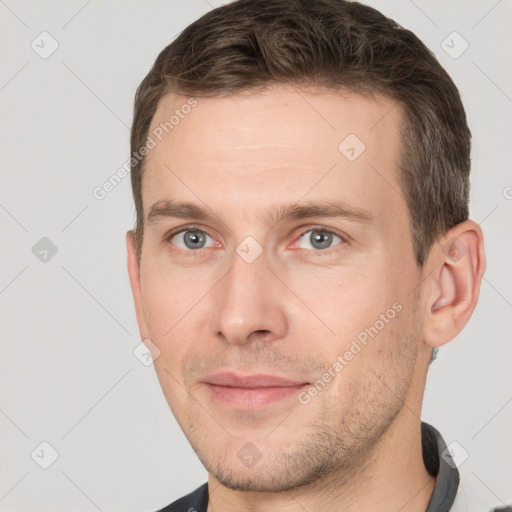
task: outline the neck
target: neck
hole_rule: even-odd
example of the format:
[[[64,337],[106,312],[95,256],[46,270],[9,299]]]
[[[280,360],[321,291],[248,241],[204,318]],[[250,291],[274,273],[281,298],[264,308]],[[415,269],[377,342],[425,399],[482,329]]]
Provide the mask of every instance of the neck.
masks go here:
[[[263,512],[277,510],[288,512],[300,511],[317,512],[328,510],[343,510],[343,512],[367,511],[392,512],[425,512],[434,488],[435,479],[430,476],[424,466],[422,454],[420,419],[405,406],[373,449],[359,466],[358,470],[349,475],[335,472],[309,485],[286,492],[273,493],[244,491],[235,491],[224,486],[211,474],[208,479],[209,489],[209,502],[208,511],[234,512],[241,510],[252,512]]]

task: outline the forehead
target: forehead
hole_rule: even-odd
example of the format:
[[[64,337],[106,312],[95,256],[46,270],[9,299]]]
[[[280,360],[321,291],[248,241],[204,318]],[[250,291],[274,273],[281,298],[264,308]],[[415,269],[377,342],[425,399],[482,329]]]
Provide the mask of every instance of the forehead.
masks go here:
[[[350,91],[302,90],[289,86],[275,85],[262,92],[252,92],[219,97],[190,99],[170,92],[161,99],[151,124],[149,134],[156,144],[146,158],[146,168],[143,184],[144,207],[177,194],[185,201],[208,197],[209,206],[226,209],[228,204],[246,212],[250,207],[268,202],[270,192],[278,190],[282,198],[296,201],[308,193],[309,198],[322,197],[334,199],[341,194],[343,198],[384,207],[384,203],[403,203],[398,182],[401,110],[397,103],[383,95],[365,96]]]

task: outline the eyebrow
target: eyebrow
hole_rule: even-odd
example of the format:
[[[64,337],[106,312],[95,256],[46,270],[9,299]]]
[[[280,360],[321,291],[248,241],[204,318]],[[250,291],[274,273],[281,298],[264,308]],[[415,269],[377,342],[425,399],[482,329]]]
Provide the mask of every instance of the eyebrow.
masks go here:
[[[280,205],[271,205],[265,217],[272,222],[276,223],[293,220],[297,220],[314,217],[337,218],[344,218],[353,221],[366,224],[371,222],[375,219],[372,214],[366,210],[351,206],[340,200],[333,201],[311,202],[301,204],[297,203],[284,204]],[[150,207],[147,217],[147,223],[150,224],[162,218],[175,218],[202,221],[211,219],[216,216],[211,214],[208,210],[196,204],[188,202],[177,202],[169,200],[159,200]]]

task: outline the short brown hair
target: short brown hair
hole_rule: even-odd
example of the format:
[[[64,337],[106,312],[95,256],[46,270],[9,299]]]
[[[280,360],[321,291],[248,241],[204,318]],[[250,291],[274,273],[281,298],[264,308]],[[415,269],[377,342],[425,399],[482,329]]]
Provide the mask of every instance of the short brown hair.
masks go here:
[[[154,113],[162,96],[171,91],[186,97],[211,97],[258,89],[274,83],[315,86],[349,90],[364,94],[381,93],[399,102],[404,112],[401,128],[400,184],[410,212],[412,237],[417,264],[422,267],[434,242],[450,228],[468,218],[469,181],[471,137],[460,95],[454,83],[435,57],[415,35],[378,11],[361,3],[342,0],[238,0],[209,12],[191,24],[161,52],[136,92],[131,141],[132,155],[145,145]],[[135,231],[139,258],[141,254],[144,224],[142,197],[142,180],[145,160],[141,159],[132,169],[131,180],[137,215]]]

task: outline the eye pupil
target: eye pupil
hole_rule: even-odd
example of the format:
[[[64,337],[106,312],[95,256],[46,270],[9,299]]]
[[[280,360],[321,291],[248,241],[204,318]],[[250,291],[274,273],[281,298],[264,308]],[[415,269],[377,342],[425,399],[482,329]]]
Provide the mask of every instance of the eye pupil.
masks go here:
[[[312,231],[310,238],[311,245],[317,249],[323,249],[329,246],[332,242],[332,234],[330,233],[319,231]]]
[[[327,231],[317,230],[312,230],[309,239],[311,246],[318,250],[329,248],[333,242],[333,234]],[[206,238],[205,233],[197,230],[195,231],[187,231],[183,232],[183,242],[188,249],[196,250],[204,247],[206,243]]]
[[[191,249],[195,249],[200,248],[205,244],[206,239],[203,233],[196,231],[189,231],[184,234],[184,241],[187,247]]]

